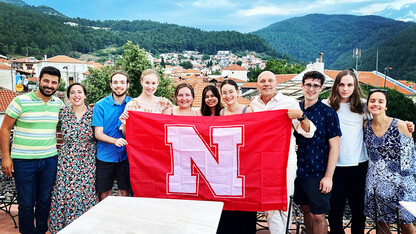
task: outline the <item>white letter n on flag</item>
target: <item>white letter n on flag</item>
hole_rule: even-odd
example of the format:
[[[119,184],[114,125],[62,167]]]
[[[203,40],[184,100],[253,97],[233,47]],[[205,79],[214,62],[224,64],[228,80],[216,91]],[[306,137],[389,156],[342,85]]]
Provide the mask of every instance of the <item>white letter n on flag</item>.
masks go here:
[[[215,197],[244,197],[244,176],[240,176],[239,147],[244,144],[244,126],[218,127],[210,127],[210,146],[215,148],[217,152],[213,153],[210,148],[201,136],[194,126],[165,125],[165,130],[166,144],[171,145],[171,164],[172,172],[167,174],[167,193],[174,193],[198,195],[199,177],[202,177]]]

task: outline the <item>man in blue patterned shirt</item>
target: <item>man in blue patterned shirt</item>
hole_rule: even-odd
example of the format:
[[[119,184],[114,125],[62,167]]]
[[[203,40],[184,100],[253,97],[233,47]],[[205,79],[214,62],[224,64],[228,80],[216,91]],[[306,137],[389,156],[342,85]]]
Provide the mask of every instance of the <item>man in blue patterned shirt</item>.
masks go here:
[[[305,220],[305,225],[308,233],[327,233],[328,230],[325,215],[330,209],[330,205],[329,200],[332,187],[332,179],[334,171],[338,158],[339,152],[341,131],[337,114],[332,108],[322,103],[319,97],[325,79],[322,73],[316,71],[306,72],[302,80],[302,90],[304,94],[304,101],[301,102],[300,107],[309,120],[313,122],[317,129],[314,134],[313,138],[306,138],[299,134],[295,133],[297,145],[299,147],[297,152],[298,160],[297,164],[298,168],[295,184],[294,201],[303,209]]]

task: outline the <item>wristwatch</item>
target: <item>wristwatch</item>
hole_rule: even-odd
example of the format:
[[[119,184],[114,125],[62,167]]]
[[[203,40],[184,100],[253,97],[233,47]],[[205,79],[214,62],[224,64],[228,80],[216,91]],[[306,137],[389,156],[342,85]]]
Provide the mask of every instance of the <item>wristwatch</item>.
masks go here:
[[[296,120],[301,121],[307,118],[307,117],[304,112],[303,115],[299,118]]]

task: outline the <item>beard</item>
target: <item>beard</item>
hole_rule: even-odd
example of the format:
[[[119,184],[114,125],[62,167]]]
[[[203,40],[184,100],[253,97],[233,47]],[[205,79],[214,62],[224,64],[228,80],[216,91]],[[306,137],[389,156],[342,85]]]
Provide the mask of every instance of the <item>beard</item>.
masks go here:
[[[119,94],[113,91],[113,94],[118,97],[120,97],[124,96],[127,92],[127,90],[125,90],[125,91]]]
[[[39,86],[39,90],[41,93],[43,95],[47,97],[49,97],[53,95],[57,90],[58,89],[52,90],[54,91],[50,93],[46,93],[45,88],[46,87]]]

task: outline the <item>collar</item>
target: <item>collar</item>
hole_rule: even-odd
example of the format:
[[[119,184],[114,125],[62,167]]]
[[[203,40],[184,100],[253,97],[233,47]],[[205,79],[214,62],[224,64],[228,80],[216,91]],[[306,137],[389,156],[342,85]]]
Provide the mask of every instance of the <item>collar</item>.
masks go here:
[[[32,91],[28,93],[28,96],[33,100],[43,100],[35,95],[35,90],[32,90]],[[49,98],[48,102],[51,101],[55,101],[55,97],[52,95],[50,99]]]
[[[283,94],[279,91],[278,91],[275,96],[272,97],[269,102],[271,102],[273,100],[276,102],[280,102],[283,97]],[[266,105],[261,98],[261,96],[258,96],[258,102],[264,105]]]
[[[314,104],[306,109],[306,110],[311,111],[309,110],[313,110],[317,108],[318,108],[319,104],[320,106],[321,100],[322,99],[318,98],[318,101]],[[305,101],[303,100],[300,104],[301,109],[304,110],[305,110],[304,104],[305,106]]]
[[[126,94],[125,97],[122,103],[120,104],[119,104],[115,102],[113,97],[113,93],[111,93],[108,97],[108,99],[111,105],[122,105],[124,103],[128,103],[126,102],[127,96]]]

